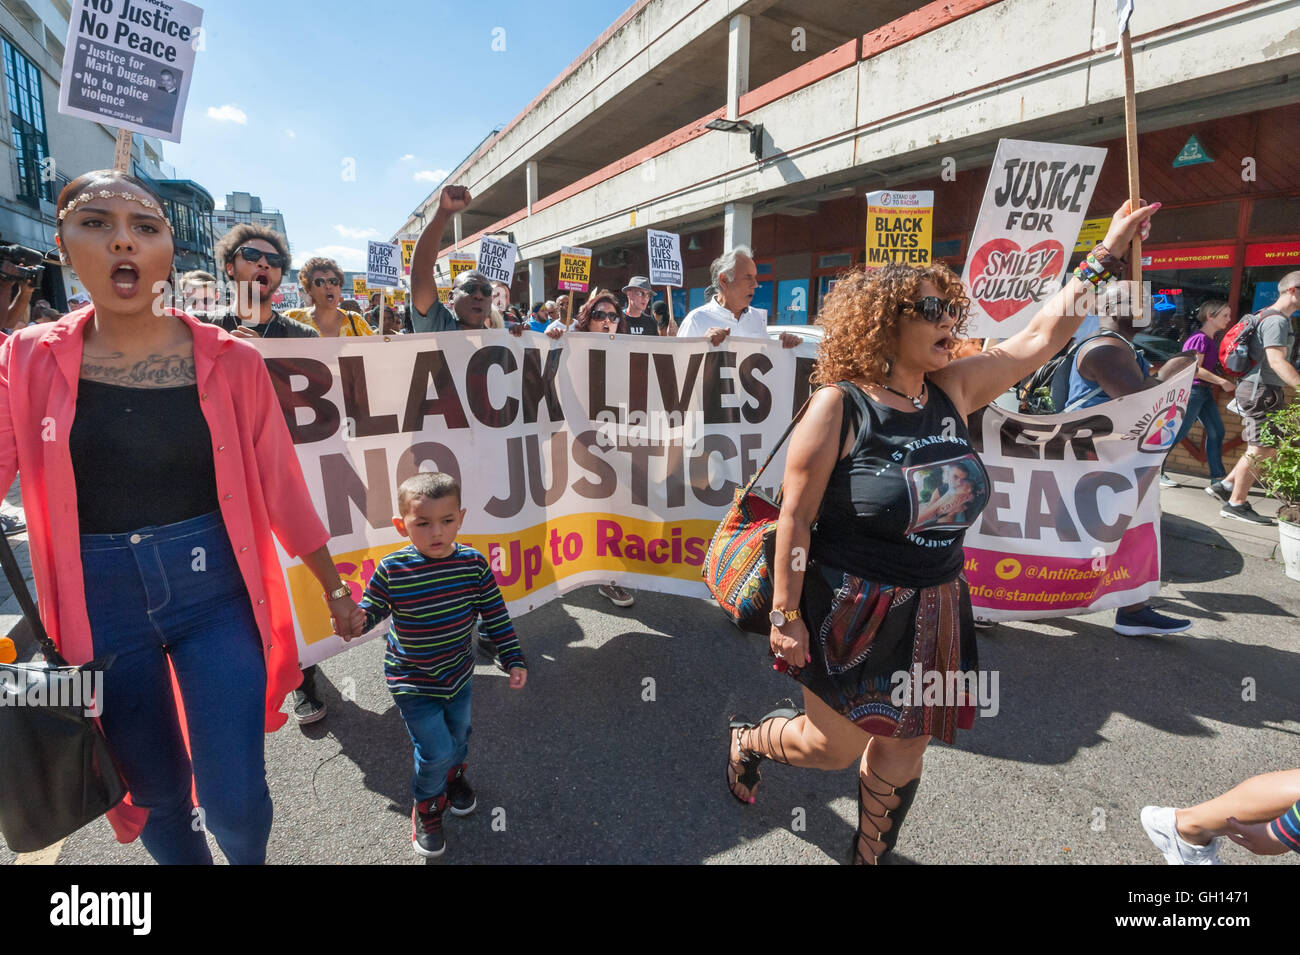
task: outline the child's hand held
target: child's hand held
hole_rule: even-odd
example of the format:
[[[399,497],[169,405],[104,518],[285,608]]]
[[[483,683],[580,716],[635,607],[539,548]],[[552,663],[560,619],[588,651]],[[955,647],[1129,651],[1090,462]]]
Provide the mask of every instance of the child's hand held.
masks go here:
[[[509,672],[509,685],[511,689],[521,689],[525,687],[527,676],[527,670],[521,667],[514,667]]]

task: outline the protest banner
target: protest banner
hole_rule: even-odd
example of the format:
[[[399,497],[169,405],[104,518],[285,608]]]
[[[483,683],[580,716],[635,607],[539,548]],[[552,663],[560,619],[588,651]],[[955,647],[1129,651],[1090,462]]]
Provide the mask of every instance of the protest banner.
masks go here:
[[[400,269],[400,252],[397,244],[369,240],[368,247],[366,284],[372,291],[378,288],[394,288],[399,285]]]
[[[680,235],[652,229],[647,229],[647,238],[650,284],[673,287],[682,287],[684,271],[680,248]]]
[[[517,247],[509,242],[483,237],[480,241],[479,253],[477,259],[477,269],[485,274],[490,280],[503,282],[509,285],[513,283],[514,267],[517,254]]]
[[[477,259],[471,255],[457,252],[450,255],[448,259],[449,270],[451,277],[451,283],[454,285],[457,276],[461,273],[475,268],[477,264]]]
[[[353,296],[359,301],[363,301],[368,299],[369,292],[365,278],[355,277],[352,284]]]
[[[1068,264],[1069,252],[1078,235],[1107,151],[1101,148],[1002,139],[990,173],[962,278],[971,303],[966,335],[1006,339],[1026,326],[1047,299],[1059,289]]]
[[[411,264],[416,243],[416,240],[404,239],[400,240],[403,275],[409,277],[411,270]]]
[[[58,112],[145,135],[179,143],[185,106],[201,30],[203,10],[183,0],[170,0],[165,4],[151,4],[138,0],[75,0],[68,24],[59,94]]]
[[[867,194],[867,218],[865,263],[868,268],[876,268],[893,263],[922,267],[931,263],[934,198],[933,191],[906,192],[886,190]]]
[[[1191,366],[1157,387],[1082,410],[1052,416],[1025,416],[991,405],[971,418],[971,438],[989,476],[991,500],[965,537],[965,571],[977,617],[990,620],[1021,620],[1074,614],[1134,604],[1158,592],[1160,581],[1160,471],[1186,409],[1196,367]]]
[[[558,276],[558,285],[561,290],[584,292],[588,290],[590,279],[592,250],[586,248],[562,246],[561,251]]]
[[[696,345],[667,338],[639,341],[635,353],[601,335],[569,335],[560,342],[527,331],[519,339],[502,330],[405,336],[385,343],[381,337],[259,340],[311,494],[331,536],[330,550],[343,578],[357,598],[379,559],[406,543],[392,526],[398,484],[419,470],[440,470],[459,477],[467,513],[460,540],[489,557],[511,614],[519,615],[577,587],[616,580],[626,586],[706,598],[700,568],[708,542],[739,483],[753,474],[807,396],[813,356],[772,343],[735,341],[729,348],[702,353]],[[345,647],[332,631],[318,583],[300,560],[280,555],[297,621],[303,664],[320,661]],[[778,456],[761,481],[771,493],[780,482],[784,458]]]

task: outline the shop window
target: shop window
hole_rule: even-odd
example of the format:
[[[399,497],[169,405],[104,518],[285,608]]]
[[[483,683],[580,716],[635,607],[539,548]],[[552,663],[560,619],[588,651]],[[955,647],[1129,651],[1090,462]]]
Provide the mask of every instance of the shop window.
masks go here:
[[[828,269],[841,269],[851,267],[853,263],[853,253],[849,252],[821,255],[818,258],[818,263],[817,267],[819,270]]]
[[[1293,234],[1300,233],[1300,197],[1280,197],[1278,198],[1256,200],[1253,205],[1250,221],[1250,233],[1257,236]]]
[[[1152,321],[1144,333],[1178,344],[1201,326],[1197,311],[1202,301],[1212,298],[1228,301],[1232,277],[1232,268],[1180,269],[1164,271],[1143,271],[1142,278],[1144,283],[1149,283],[1151,297]]]
[[[1208,205],[1161,210],[1153,223],[1153,240],[1161,243],[1223,239],[1234,239],[1237,234],[1237,222],[1239,203],[1235,201]]]

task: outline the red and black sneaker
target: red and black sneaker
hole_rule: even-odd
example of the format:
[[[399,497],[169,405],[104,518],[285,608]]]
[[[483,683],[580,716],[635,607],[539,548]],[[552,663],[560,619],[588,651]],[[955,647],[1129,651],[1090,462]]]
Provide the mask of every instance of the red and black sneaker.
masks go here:
[[[462,763],[448,772],[446,791],[451,813],[457,816],[467,816],[475,810],[477,804],[475,795],[465,776],[467,764]]]
[[[414,849],[418,854],[432,859],[443,854],[446,847],[442,823],[443,813],[449,803],[444,793],[434,798],[417,802],[413,808],[412,817],[413,829],[412,840]]]

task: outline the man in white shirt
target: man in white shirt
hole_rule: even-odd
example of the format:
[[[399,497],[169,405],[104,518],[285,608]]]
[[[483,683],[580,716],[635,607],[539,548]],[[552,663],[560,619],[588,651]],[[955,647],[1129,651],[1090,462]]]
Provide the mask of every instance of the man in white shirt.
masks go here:
[[[738,246],[714,260],[711,266],[712,283],[720,290],[710,301],[688,313],[681,323],[676,337],[707,337],[713,346],[718,346],[733,332],[740,338],[768,339],[766,310],[750,306],[758,284],[757,271],[750,247]],[[785,348],[795,348],[802,340],[793,334],[782,333],[779,339]]]

